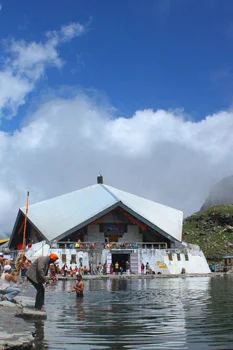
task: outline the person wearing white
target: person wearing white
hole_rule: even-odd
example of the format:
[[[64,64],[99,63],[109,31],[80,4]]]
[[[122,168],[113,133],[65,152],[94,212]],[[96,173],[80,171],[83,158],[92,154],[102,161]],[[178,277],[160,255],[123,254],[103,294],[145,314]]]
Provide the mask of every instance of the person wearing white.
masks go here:
[[[11,275],[11,266],[9,265],[5,265],[3,271],[3,272],[0,278],[0,300],[6,300],[11,301],[20,293],[20,289],[14,286],[11,286],[11,282],[16,283],[17,283],[17,279],[15,276]]]

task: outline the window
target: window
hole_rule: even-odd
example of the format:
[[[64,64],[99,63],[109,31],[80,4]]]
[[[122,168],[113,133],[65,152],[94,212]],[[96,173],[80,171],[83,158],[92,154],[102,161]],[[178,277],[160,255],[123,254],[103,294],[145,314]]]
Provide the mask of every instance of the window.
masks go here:
[[[76,254],[72,254],[71,257],[71,263],[77,264],[76,263]]]
[[[172,253],[169,253],[168,255],[169,261],[172,261],[173,260]]]
[[[62,254],[62,263],[65,263],[66,261],[66,254]]]
[[[180,253],[177,253],[177,260],[180,261],[181,259]]]
[[[185,255],[185,261],[189,261],[189,257],[187,253]]]

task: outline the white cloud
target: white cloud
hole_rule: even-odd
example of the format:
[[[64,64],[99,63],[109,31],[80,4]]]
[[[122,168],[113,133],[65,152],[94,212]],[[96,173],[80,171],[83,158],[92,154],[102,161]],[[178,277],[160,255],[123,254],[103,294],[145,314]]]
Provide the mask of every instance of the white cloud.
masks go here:
[[[233,173],[232,151],[233,147],[233,111],[219,112],[198,123],[187,121],[179,114],[162,110],[155,111],[151,110],[138,111],[130,118],[115,118],[110,107],[103,105],[81,93],[77,93],[76,97],[68,99],[55,98],[41,105],[23,128],[12,135],[0,132],[0,212],[2,213],[0,221],[0,231],[11,230],[19,207],[24,205],[26,193],[29,189],[31,195],[30,199],[31,203],[95,183],[99,170],[103,173],[106,183],[119,188],[183,210],[187,214],[199,209],[211,185],[223,177]]]
[[[27,42],[23,40],[19,41],[12,40],[5,41],[5,53],[7,57],[3,66],[0,70],[0,117],[12,117],[16,115],[19,107],[25,104],[27,95],[35,88],[37,83],[45,74],[45,70],[49,67],[54,67],[60,69],[64,63],[59,54],[58,50],[58,46],[72,39],[85,33],[86,27],[78,23],[73,23],[66,26],[62,26],[60,30],[51,32],[47,36],[45,41],[37,42]]]
[[[75,97],[67,99],[51,96],[46,103],[41,103],[35,112],[26,119],[24,127],[11,135],[0,131],[0,234],[11,230],[19,207],[24,205],[26,192],[31,191],[30,201],[34,202],[86,186],[94,183],[100,169],[107,183],[119,188],[183,210],[187,214],[199,209],[211,185],[223,177],[233,173],[232,151],[233,147],[233,111],[221,111],[197,123],[187,120],[183,111],[147,110],[137,111],[129,118],[116,118],[116,109],[88,96],[81,92],[77,92]],[[56,31],[48,32],[44,41],[36,42],[17,41],[13,40],[7,42],[5,48],[5,63],[0,70],[0,117],[11,117],[17,115],[19,107],[26,103],[29,95],[36,87],[38,82],[44,75],[48,67],[62,68],[64,63],[58,51],[59,45],[85,33],[88,25],[84,26],[78,23],[72,23]],[[65,95],[74,96],[72,87],[72,94]]]
[[[80,36],[86,33],[87,28],[89,25],[89,21],[87,25],[83,25],[79,23],[70,23],[72,24],[62,26],[60,31],[48,31],[47,34],[48,39],[49,37],[49,42],[53,43],[55,45],[61,44],[69,41],[76,37]]]

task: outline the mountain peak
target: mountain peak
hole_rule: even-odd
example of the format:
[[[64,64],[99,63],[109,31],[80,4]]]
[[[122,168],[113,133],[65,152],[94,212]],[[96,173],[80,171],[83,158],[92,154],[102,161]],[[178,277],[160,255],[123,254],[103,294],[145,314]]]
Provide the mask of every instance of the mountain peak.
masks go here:
[[[232,175],[225,178],[224,178],[219,182],[215,184],[209,194],[201,208],[200,211],[203,211],[211,207],[218,205],[228,205],[233,204],[233,175]]]

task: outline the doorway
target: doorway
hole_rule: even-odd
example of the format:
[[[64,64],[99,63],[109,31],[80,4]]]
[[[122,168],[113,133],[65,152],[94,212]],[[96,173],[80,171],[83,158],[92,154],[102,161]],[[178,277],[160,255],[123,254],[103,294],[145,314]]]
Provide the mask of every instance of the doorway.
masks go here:
[[[118,262],[119,266],[119,268],[121,267],[123,268],[123,272],[127,271],[126,270],[126,262],[128,261],[130,264],[130,254],[126,254],[128,253],[124,254],[112,254],[112,263],[114,267],[116,262]]]

